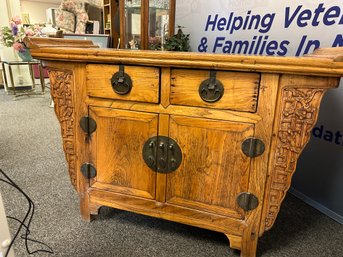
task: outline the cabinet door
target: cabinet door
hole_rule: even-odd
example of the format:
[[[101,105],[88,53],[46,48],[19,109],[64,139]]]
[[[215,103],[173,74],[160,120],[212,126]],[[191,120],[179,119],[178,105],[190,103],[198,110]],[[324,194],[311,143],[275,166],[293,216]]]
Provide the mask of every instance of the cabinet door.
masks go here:
[[[254,130],[254,124],[211,120],[207,119],[175,116],[171,116],[170,121],[170,125],[169,136],[175,140],[179,145],[182,151],[182,162],[180,166],[176,171],[167,174],[166,199],[168,203],[219,214],[236,218],[243,219],[244,212],[237,206],[236,199],[239,194],[248,190],[250,167],[250,158],[245,155],[241,150],[242,142],[247,138],[253,136]]]
[[[157,135],[158,123],[158,115],[149,113],[119,110],[115,109],[95,107],[90,107],[89,114],[97,123],[97,129],[91,137],[91,159],[97,170],[97,175],[93,182],[92,186],[97,188],[151,199],[155,199],[155,194],[156,172],[152,171],[144,162],[142,156],[142,147],[147,139]]]

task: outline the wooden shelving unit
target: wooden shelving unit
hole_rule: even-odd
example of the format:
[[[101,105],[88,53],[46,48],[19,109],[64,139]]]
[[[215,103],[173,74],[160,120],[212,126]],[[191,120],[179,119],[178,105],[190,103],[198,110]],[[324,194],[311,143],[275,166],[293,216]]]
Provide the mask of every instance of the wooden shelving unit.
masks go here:
[[[114,18],[115,20],[116,13],[119,7],[118,0],[103,0],[103,18],[104,30],[104,34],[112,36],[111,37],[111,42],[110,47],[116,48],[118,44],[119,35],[119,31],[117,31],[116,32]]]
[[[111,35],[111,47],[116,48],[127,48],[128,40],[128,32],[130,35],[131,17],[131,13],[125,10],[125,1],[130,2],[129,0],[103,0],[103,4],[104,34]],[[140,17],[140,31],[139,36],[140,42],[139,49],[149,49],[149,29],[155,29],[154,13],[148,13],[152,6],[149,6],[149,0],[141,0],[140,3],[138,15],[136,15]],[[169,8],[168,12],[169,20],[167,30],[169,36],[174,35],[175,19],[175,0],[169,0]],[[151,20],[152,24],[149,24],[149,20]]]

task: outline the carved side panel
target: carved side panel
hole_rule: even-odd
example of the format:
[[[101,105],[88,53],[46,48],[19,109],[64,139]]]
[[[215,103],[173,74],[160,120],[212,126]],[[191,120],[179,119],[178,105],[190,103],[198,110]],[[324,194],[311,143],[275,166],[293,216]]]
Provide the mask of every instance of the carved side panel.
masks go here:
[[[49,70],[49,75],[51,87],[51,95],[53,99],[55,112],[61,126],[61,131],[64,151],[69,168],[69,173],[72,185],[76,188],[77,175],[76,174],[76,159],[75,136],[75,117],[74,104],[72,92],[73,88],[73,75],[71,71],[59,70]]]
[[[302,151],[309,140],[312,129],[316,122],[318,116],[319,108],[322,97],[326,90],[324,89],[308,89],[284,88],[282,92],[281,118],[278,125],[277,138],[275,157],[273,161],[273,168],[271,176],[271,184],[269,196],[267,200],[267,213],[265,221],[265,230],[270,229],[273,225],[280,209],[280,206],[286,195],[291,183],[291,179],[296,168],[297,160]]]

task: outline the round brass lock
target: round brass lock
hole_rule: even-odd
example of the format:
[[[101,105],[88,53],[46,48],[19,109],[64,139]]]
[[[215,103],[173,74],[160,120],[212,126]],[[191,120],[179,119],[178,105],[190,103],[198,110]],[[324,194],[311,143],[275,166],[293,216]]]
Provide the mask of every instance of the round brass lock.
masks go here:
[[[239,194],[236,199],[238,206],[244,210],[245,211],[249,211],[253,210],[257,208],[259,204],[259,202],[258,198],[254,195],[250,193],[246,192],[243,192]]]
[[[219,80],[211,78],[205,80],[200,84],[199,89],[199,94],[202,100],[206,102],[213,103],[219,101],[222,97],[224,93],[224,89],[223,84]]]
[[[162,173],[167,173],[175,171],[181,164],[182,160],[182,152],[179,146],[176,141],[171,138],[163,136],[156,136],[148,139],[145,143],[143,147],[142,152],[143,159],[149,168],[157,172]]]
[[[121,71],[119,71],[112,76],[111,81],[112,87],[115,93],[120,94],[118,95],[123,95],[127,94],[131,91],[132,87],[132,81],[129,75]]]

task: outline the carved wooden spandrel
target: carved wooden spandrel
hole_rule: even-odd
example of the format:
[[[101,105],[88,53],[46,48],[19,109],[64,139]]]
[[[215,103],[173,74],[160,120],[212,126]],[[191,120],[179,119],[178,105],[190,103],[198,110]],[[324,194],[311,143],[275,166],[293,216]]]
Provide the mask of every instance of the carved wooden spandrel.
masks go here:
[[[309,140],[311,131],[317,120],[321,100],[326,90],[313,88],[308,89],[294,88],[286,88],[282,90],[281,99],[281,117],[279,121],[277,135],[276,152],[273,160],[273,170],[271,176],[271,186],[269,196],[267,203],[267,213],[265,221],[265,230],[269,230],[273,225],[291,183],[291,179],[295,171],[296,167],[297,161],[302,151]]]
[[[63,144],[65,155],[68,165],[69,173],[72,185],[76,188],[77,179],[76,170],[75,138],[75,117],[73,96],[72,92],[73,86],[73,75],[71,71],[63,70],[48,70],[51,87],[50,89],[52,98],[54,102],[54,106],[55,112],[60,124],[61,128],[61,132]]]

